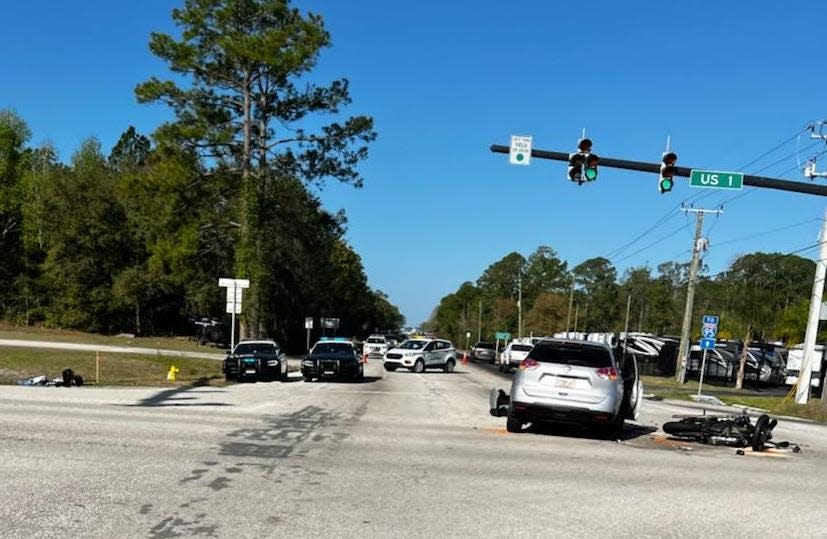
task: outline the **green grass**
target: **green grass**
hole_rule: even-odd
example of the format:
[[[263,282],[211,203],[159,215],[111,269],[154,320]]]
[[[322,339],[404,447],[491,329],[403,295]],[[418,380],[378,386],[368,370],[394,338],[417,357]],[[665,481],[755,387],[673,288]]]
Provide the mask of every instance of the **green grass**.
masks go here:
[[[710,385],[705,382],[702,394],[714,396],[729,405],[744,406],[768,410],[771,414],[803,418],[827,424],[827,408],[822,408],[820,400],[813,400],[806,405],[800,405],[789,399],[785,401],[784,396],[763,394],[751,389],[736,390],[732,387]],[[684,384],[680,384],[672,377],[644,376],[642,378],[645,393],[652,393],[658,397],[666,399],[691,400],[692,396],[697,395],[698,382],[691,380]]]
[[[797,417],[807,419],[821,423],[827,423],[827,408],[823,407],[821,401],[817,399],[811,399],[806,405],[798,404],[793,400],[778,396],[772,397],[728,396],[720,399],[728,404],[742,406],[747,406],[764,409],[775,415]]]
[[[224,380],[221,371],[221,363],[215,360],[165,357],[126,354],[100,354],[100,385],[140,385],[161,386],[173,384],[165,380],[171,364],[180,369],[176,383],[223,384]],[[0,348],[0,383],[11,384],[23,379],[46,374],[50,379],[59,377],[64,369],[70,368],[83,377],[86,383],[95,383],[95,352],[87,352],[17,348]]]
[[[0,339],[42,340],[47,341],[134,347],[183,351],[210,352],[221,353],[221,351],[209,346],[199,346],[195,341],[190,341],[188,337],[125,337],[111,336],[77,331],[27,326],[14,326],[4,322],[0,322]]]

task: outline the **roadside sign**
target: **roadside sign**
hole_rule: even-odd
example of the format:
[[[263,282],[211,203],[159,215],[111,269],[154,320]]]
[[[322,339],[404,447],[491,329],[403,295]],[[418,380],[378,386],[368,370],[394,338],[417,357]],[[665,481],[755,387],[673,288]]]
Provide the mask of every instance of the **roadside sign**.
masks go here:
[[[712,324],[717,326],[719,322],[719,316],[705,315],[703,317],[703,323],[706,324]]]
[[[320,323],[321,327],[328,329],[338,329],[339,325],[339,318],[321,318]]]
[[[700,348],[703,350],[711,350],[715,348],[715,339],[713,338],[704,338],[700,339]]]
[[[511,338],[511,334],[508,332],[496,332],[495,337],[496,339],[501,340],[508,340]]]
[[[305,329],[313,329],[313,325],[314,321],[313,317],[306,317],[305,320]]]
[[[226,308],[225,312],[229,314],[242,314],[242,305],[239,301],[235,303],[231,302],[226,303]]]
[[[510,164],[519,165],[529,165],[531,156],[532,136],[518,136],[516,135],[511,137],[510,152],[509,151]]]
[[[466,339],[470,339],[471,335],[471,332],[466,332]]]
[[[724,189],[734,189],[738,190],[743,188],[743,173],[731,172],[696,170],[692,169],[690,173],[690,187]]]

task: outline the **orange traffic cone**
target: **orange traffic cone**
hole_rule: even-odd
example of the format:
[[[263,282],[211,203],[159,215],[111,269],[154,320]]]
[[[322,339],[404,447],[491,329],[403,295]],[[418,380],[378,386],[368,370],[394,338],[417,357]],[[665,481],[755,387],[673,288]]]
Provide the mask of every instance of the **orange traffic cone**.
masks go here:
[[[468,363],[467,351],[464,351],[461,362],[462,362],[463,365],[467,365]]]
[[[369,355],[370,354],[366,353],[364,354],[363,363],[367,364],[368,363]]]

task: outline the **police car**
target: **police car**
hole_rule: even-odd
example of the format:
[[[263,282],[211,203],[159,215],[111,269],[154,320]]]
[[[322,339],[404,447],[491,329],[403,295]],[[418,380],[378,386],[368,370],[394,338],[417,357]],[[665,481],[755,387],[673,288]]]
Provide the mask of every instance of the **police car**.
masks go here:
[[[315,344],[308,355],[302,360],[301,369],[303,380],[308,383],[314,380],[335,379],[361,380],[364,376],[364,366],[362,360],[353,343],[343,338],[323,338]]]
[[[250,340],[238,343],[233,351],[229,352],[223,363],[223,372],[227,381],[268,381],[277,380],[286,381],[288,377],[288,366],[285,354],[280,349],[278,344],[271,340]]]

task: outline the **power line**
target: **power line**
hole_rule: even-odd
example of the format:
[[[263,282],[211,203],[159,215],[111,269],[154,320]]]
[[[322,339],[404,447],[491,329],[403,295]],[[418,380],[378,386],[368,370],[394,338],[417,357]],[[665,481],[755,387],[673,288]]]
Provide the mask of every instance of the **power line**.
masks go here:
[[[778,232],[802,226],[816,221],[820,221],[820,218],[813,218],[794,224],[768,230],[741,237],[723,241],[724,242],[717,242],[713,245],[717,247],[751,239]]]
[[[632,257],[656,245],[662,241],[669,238],[686,229],[690,228],[690,223],[686,222],[688,223],[682,225],[678,228],[661,237],[660,237],[649,244],[621,258],[618,258],[613,261],[616,264],[622,261]]]

